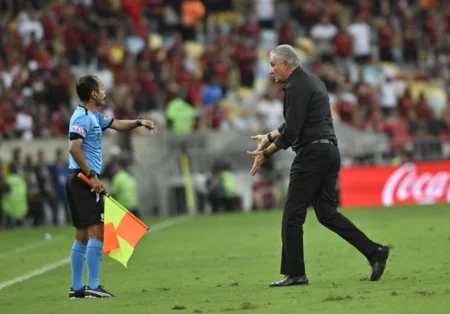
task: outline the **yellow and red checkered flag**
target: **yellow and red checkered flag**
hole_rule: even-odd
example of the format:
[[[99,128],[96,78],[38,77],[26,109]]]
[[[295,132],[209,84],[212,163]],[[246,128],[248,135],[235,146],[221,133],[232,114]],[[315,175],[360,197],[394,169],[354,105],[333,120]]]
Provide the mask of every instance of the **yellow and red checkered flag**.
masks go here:
[[[105,197],[104,222],[104,254],[118,261],[126,267],[136,245],[149,228],[141,221],[119,203],[111,197]]]
[[[113,198],[106,193],[104,208],[104,254],[118,261],[126,267],[137,243],[147,231],[150,228],[119,203]],[[90,185],[90,181],[84,174],[80,173],[78,177]]]

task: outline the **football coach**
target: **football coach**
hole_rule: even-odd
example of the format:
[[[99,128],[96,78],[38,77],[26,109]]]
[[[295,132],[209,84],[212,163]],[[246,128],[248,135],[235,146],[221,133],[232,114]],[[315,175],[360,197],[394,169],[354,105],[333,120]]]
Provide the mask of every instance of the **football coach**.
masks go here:
[[[368,259],[372,269],[370,281],[378,281],[384,272],[389,254],[389,248],[372,241],[348,219],[337,211],[336,185],[341,162],[339,149],[333,125],[327,88],[320,79],[308,73],[302,68],[299,57],[295,50],[290,45],[280,45],[270,52],[270,73],[278,84],[284,84],[284,114],[285,122],[277,129],[263,135],[252,136],[258,143],[257,150],[247,153],[254,157],[254,163],[250,172],[253,176],[265,161],[280,149],[292,148],[296,154],[291,167],[289,185],[282,218],[282,239],[281,274],[286,276],[280,281],[270,283],[270,287],[277,287],[308,284],[305,268],[303,242],[303,229],[308,207],[311,204],[320,223],[340,236],[352,245]],[[333,263],[333,257],[330,257],[329,263]]]

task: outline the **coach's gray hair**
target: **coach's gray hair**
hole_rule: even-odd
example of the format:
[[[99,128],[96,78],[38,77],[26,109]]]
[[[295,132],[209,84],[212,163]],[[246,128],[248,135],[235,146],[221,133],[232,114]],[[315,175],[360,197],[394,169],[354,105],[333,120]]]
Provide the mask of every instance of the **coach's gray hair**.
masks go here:
[[[301,66],[301,62],[299,56],[292,46],[288,45],[279,45],[269,53],[271,54],[275,54],[278,60],[285,61],[289,62],[287,63],[289,64],[295,68],[296,67]]]

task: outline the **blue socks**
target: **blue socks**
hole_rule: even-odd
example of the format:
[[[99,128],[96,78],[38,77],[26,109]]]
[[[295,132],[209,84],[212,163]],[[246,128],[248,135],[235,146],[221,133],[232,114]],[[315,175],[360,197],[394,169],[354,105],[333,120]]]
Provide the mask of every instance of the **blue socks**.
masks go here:
[[[86,261],[88,270],[88,284],[90,288],[95,289],[99,286],[99,281],[100,265],[101,261],[103,252],[103,242],[96,239],[89,239],[88,243],[87,245],[81,242],[75,241],[72,247],[71,257],[72,279],[72,287],[74,290],[78,290],[82,289],[84,285],[83,283],[84,263],[86,257]]]
[[[81,242],[75,241],[72,247],[71,257],[72,279],[72,288],[75,290],[79,290],[84,287],[83,282],[84,262],[87,249],[87,245]]]
[[[88,284],[91,289],[97,289],[99,284],[100,263],[102,258],[103,248],[103,242],[96,239],[89,239],[87,246],[86,256],[86,260],[88,271]]]

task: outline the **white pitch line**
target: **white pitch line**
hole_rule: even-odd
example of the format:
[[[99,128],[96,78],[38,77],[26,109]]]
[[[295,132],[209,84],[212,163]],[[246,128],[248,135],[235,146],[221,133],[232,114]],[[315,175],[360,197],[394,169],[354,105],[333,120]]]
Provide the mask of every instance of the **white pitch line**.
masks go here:
[[[17,283],[19,283],[40,275],[65,265],[69,264],[71,260],[69,256],[69,258],[65,258],[55,263],[42,267],[24,275],[15,278],[4,282],[0,282],[0,290],[1,290]],[[147,233],[158,232],[156,231],[162,230],[181,222],[185,221],[187,217],[182,217],[178,218],[161,223],[156,225],[150,229]]]
[[[70,263],[71,258],[65,258],[57,262],[38,269],[33,271],[29,273],[4,282],[0,282],[0,290],[1,290],[12,285],[16,283],[22,282],[34,277],[42,274],[52,270]]]
[[[58,236],[50,240],[46,240],[27,245],[8,251],[4,252],[0,252],[0,259],[11,255],[24,252],[40,247],[48,245],[61,240],[65,237],[62,236]]]
[[[186,216],[181,216],[176,218],[175,218],[158,224],[153,227],[149,227],[151,228],[146,232],[149,233],[155,232],[166,228],[179,223],[190,217]]]

